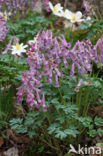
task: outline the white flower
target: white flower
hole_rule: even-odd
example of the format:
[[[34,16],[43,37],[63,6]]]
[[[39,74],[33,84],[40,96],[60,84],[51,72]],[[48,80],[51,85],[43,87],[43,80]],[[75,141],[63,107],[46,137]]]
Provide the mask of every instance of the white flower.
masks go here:
[[[54,6],[53,5],[50,1],[49,4],[49,6],[52,11],[54,15],[61,16],[59,17],[63,16],[63,8],[60,3],[59,3]]]
[[[3,14],[4,13],[0,12],[0,16],[3,16]]]
[[[28,41],[29,45],[33,45],[32,44],[37,42],[37,37],[34,37],[34,40],[30,40]]]
[[[90,19],[91,21],[91,17],[89,16],[85,19],[89,21]]]
[[[80,22],[84,21],[86,19],[81,19],[82,17],[82,13],[79,11],[78,11],[75,13],[72,12],[66,9],[63,15],[63,17],[64,17],[70,20],[71,23]]]
[[[69,19],[71,15],[71,10],[70,12],[67,8],[63,13],[63,17]]]
[[[20,43],[16,43],[16,45],[13,45],[11,51],[12,49],[12,54],[15,55],[16,54],[20,56],[22,54],[20,53],[25,53],[26,51],[27,50],[25,48],[29,47],[27,45],[23,45],[23,43],[19,44]]]
[[[7,20],[9,15],[10,16],[11,16],[11,12],[8,12],[8,14],[5,10],[5,12],[0,12],[0,16],[3,16],[4,19]]]

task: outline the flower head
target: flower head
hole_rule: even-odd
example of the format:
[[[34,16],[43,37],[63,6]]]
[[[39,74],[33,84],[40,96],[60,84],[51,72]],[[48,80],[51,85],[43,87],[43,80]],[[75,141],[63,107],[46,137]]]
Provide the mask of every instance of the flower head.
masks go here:
[[[91,20],[91,17],[89,15],[86,19],[87,21]]]
[[[7,22],[4,18],[0,12],[0,42],[1,42],[5,39],[8,32],[7,26]]]
[[[91,8],[90,4],[87,0],[83,0],[83,4],[85,11],[86,15],[87,14],[90,12]]]
[[[16,45],[13,45],[11,51],[12,49],[12,54],[15,55],[15,54],[20,56],[22,54],[20,53],[26,52],[26,49],[25,48],[29,47],[26,45],[23,46],[23,43],[19,44],[20,43],[16,43]]]
[[[60,3],[59,3],[54,6],[53,5],[50,1],[49,4],[49,6],[52,11],[54,15],[61,16],[59,17],[63,16],[63,8]]]
[[[5,12],[7,11],[3,12],[0,12],[0,16],[3,17],[7,22],[8,17],[11,16],[11,12]]]
[[[51,10],[49,6],[49,0],[43,0],[44,6],[47,12],[50,12]]]
[[[68,19],[69,19],[71,23],[80,22],[84,21],[84,19],[82,19],[82,13],[79,11],[78,11],[75,13],[72,12],[66,9],[63,16]]]
[[[28,9],[26,8],[30,8],[33,9],[35,4],[35,1],[37,0],[0,0],[0,10],[2,10],[6,9],[6,10],[11,12],[13,17],[19,10],[21,14],[24,13],[25,10],[25,15],[27,13]]]

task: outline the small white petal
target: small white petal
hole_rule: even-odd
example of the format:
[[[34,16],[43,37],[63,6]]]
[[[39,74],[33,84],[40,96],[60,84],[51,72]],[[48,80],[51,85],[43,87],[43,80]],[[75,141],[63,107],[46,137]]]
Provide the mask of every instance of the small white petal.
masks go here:
[[[85,21],[85,19],[78,19],[77,22],[81,22]]]
[[[73,13],[67,9],[64,11],[64,12],[63,16],[68,19],[71,19],[72,17],[72,15]]]
[[[62,10],[63,8],[60,3],[56,4],[55,7],[57,7]]]
[[[91,17],[89,16],[85,19],[87,20],[91,20]]]
[[[52,11],[53,11],[53,6],[51,2],[49,2],[49,6]]]
[[[77,21],[70,20],[71,23],[75,23]]]
[[[24,45],[23,48],[27,48],[28,46],[29,45]]]
[[[76,14],[77,18],[80,19],[82,18],[82,13],[79,11],[77,11]]]

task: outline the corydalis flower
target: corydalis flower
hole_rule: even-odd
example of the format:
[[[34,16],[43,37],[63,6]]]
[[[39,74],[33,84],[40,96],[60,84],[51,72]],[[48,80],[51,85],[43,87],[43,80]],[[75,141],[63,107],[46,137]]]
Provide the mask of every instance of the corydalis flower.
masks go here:
[[[0,41],[3,41],[5,39],[8,32],[7,25],[7,21],[3,18],[4,17],[0,15]]]
[[[22,96],[27,98],[25,98],[27,103],[30,108],[35,107],[44,111],[47,109],[45,103],[45,98],[44,94],[42,90],[43,84],[44,86],[43,80],[45,80],[45,84],[47,83],[51,84],[55,87],[60,87],[60,80],[64,78],[65,76],[64,69],[67,69],[68,73],[68,76],[74,76],[75,74],[82,75],[89,73],[87,72],[92,72],[92,62],[98,63],[99,61],[103,64],[103,38],[99,40],[95,46],[92,45],[91,41],[87,40],[88,41],[77,41],[73,47],[71,47],[71,44],[67,42],[64,36],[55,37],[53,38],[52,32],[53,31],[49,30],[45,32],[44,31],[40,31],[37,35],[38,37],[37,42],[33,42],[30,46],[30,49],[28,49],[27,56],[27,61],[29,65],[29,72],[25,73],[23,73],[22,78],[22,83],[20,87],[25,89],[23,90],[20,89],[17,94],[18,98],[18,102],[20,101],[21,103],[22,99]],[[90,85],[90,83],[86,82],[81,79],[78,83],[76,88],[75,91],[79,91],[79,88],[83,85]],[[100,53],[98,55],[98,48],[100,49]],[[24,95],[23,91],[25,91],[25,97]],[[66,74],[67,76],[67,71]],[[22,90],[22,95],[21,93]]]
[[[43,91],[39,89],[35,86],[37,85],[38,86],[40,85],[38,80],[34,78],[35,77],[31,74],[33,73],[28,73],[28,74],[24,72],[22,75],[22,85],[23,86],[19,87],[17,94],[17,100],[19,104],[22,104],[23,98],[24,100],[24,95],[26,95],[27,96],[26,101],[30,109],[32,109],[34,107],[38,108],[36,109],[42,108],[42,111],[46,111],[47,109],[45,102],[45,95],[41,92]]]
[[[87,0],[83,0],[83,4],[85,11],[85,12],[87,15],[90,11],[91,7],[88,1]]]
[[[0,0],[0,10],[4,10],[6,7],[7,11],[9,11],[13,14],[11,15],[15,15],[17,12],[19,10],[21,14],[25,12],[26,14],[27,10],[30,10],[27,8],[33,9],[35,5],[35,0]]]
[[[44,6],[47,12],[50,12],[51,10],[49,6],[49,0],[43,0]]]
[[[26,49],[25,48],[29,47],[27,45],[23,45],[23,43],[19,44],[20,43],[16,43],[16,45],[13,45],[11,49],[12,52],[10,52],[14,55],[16,55],[20,56],[21,54],[26,52]]]
[[[54,6],[53,5],[50,1],[49,4],[49,6],[52,11],[54,15],[61,16],[59,17],[63,16],[63,8],[60,3],[59,3]]]

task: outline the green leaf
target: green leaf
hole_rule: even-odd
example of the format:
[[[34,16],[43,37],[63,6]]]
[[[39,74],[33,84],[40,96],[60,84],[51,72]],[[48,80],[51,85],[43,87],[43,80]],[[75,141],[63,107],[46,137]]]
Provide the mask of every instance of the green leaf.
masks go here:
[[[75,137],[79,134],[79,131],[75,129],[67,129],[63,131],[68,135]]]
[[[97,131],[92,129],[92,131],[91,129],[88,133],[91,137],[95,137],[97,133]]]
[[[36,132],[34,131],[29,131],[28,134],[30,138],[31,138],[36,135]]]
[[[52,124],[51,124],[48,129],[48,133],[51,134],[56,130],[59,125],[56,123]]]
[[[99,128],[97,131],[97,133],[100,135],[98,136],[103,136],[103,129]]]
[[[103,119],[96,116],[94,120],[96,126],[101,126],[103,123]]]
[[[61,140],[67,137],[67,134],[64,132],[59,130],[59,131],[54,132],[56,133],[55,137],[58,138],[62,139]]]

